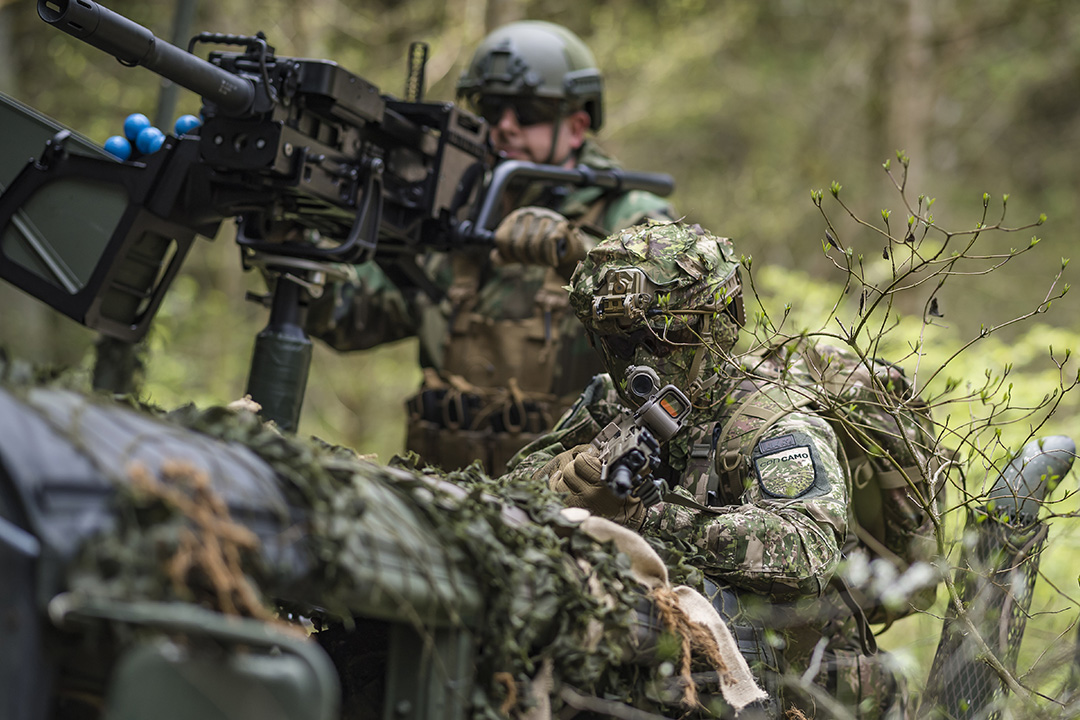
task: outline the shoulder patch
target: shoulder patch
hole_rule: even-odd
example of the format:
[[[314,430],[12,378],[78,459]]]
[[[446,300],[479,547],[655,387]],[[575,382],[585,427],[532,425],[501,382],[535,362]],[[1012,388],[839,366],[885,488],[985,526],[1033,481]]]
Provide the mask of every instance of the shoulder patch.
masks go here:
[[[789,435],[769,441],[759,443],[758,450],[761,454],[754,457],[755,470],[762,488],[768,495],[781,498],[798,498],[814,487],[816,478],[816,469],[811,447],[807,445],[789,444],[785,447],[778,447],[777,442],[789,438],[794,441],[794,437]],[[766,447],[766,443],[771,443],[772,447]]]

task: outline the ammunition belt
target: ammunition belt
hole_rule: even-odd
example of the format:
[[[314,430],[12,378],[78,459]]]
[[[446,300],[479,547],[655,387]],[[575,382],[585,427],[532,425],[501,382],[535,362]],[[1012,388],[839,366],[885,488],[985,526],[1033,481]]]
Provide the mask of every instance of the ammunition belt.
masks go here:
[[[549,429],[555,421],[553,404],[547,401],[506,396],[493,398],[488,396],[448,388],[444,389],[425,389],[407,400],[407,408],[413,419],[424,420],[442,428],[454,430],[490,430],[496,433],[542,433]]]

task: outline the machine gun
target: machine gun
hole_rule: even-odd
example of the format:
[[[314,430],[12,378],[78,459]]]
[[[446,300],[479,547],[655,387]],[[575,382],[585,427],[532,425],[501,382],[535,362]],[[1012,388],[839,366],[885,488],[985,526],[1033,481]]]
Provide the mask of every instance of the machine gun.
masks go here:
[[[663,491],[663,481],[654,477],[653,473],[659,464],[661,444],[671,439],[682,427],[692,408],[690,401],[683,392],[673,385],[660,386],[659,378],[652,368],[641,366],[628,367],[627,384],[628,392],[643,402],[635,413],[625,412],[613,421],[594,439],[593,444],[599,452],[601,468],[601,482],[607,483],[614,494],[622,499],[632,494],[648,506],[658,503]]]
[[[37,158],[0,156],[0,276],[82,324],[120,341],[135,342],[144,334],[196,236],[214,237],[222,222],[234,217],[245,266],[264,269],[272,291],[269,323],[256,339],[247,391],[263,408],[263,415],[288,431],[296,429],[311,357],[311,343],[303,329],[306,301],[319,295],[334,264],[376,261],[397,284],[437,294],[438,289],[417,264],[417,255],[430,250],[455,251],[490,244],[508,186],[519,180],[646,190],[666,196],[673,188],[670,176],[507,162],[493,168],[485,122],[452,104],[422,100],[424,52],[409,52],[409,99],[396,99],[331,61],[278,57],[265,37],[202,33],[191,40],[187,51],[156,38],[151,31],[91,0],[38,0],[42,20],[114,56],[124,65],[141,65],[202,97],[202,127],[167,138],[158,153],[120,162],[61,125],[12,100],[0,97],[0,127],[7,137],[47,139]],[[206,61],[192,53],[198,43],[241,46],[242,52],[212,51]]]

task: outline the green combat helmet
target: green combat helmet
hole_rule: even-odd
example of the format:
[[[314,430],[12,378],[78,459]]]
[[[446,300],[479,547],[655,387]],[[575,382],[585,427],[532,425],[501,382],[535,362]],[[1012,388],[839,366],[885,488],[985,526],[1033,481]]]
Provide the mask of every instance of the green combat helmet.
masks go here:
[[[590,127],[594,132],[599,130],[603,121],[603,80],[592,53],[580,38],[563,26],[541,21],[519,21],[503,26],[490,33],[480,44],[458,82],[457,91],[458,98],[466,101],[481,115],[491,119],[482,106],[483,102],[511,97],[521,99],[533,98],[547,102],[556,101],[561,105],[559,116],[578,109],[584,109],[590,115]]]
[[[649,222],[610,236],[588,253],[571,278],[570,302],[625,400],[626,368],[645,365],[656,371],[662,382],[673,384],[694,397],[703,388],[702,371],[707,362],[710,369],[733,347],[744,319],[738,263],[731,240],[717,237],[697,226],[678,223]]]

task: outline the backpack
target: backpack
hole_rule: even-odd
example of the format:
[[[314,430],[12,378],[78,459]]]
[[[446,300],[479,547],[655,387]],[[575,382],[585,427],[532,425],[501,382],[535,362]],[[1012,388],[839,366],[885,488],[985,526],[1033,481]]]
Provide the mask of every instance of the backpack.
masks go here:
[[[931,502],[941,508],[944,498],[938,471],[948,463],[944,449],[937,443],[929,405],[914,393],[901,367],[876,357],[866,363],[853,351],[804,339],[773,348],[760,357],[763,362],[750,368],[753,375],[769,375],[785,389],[779,404],[774,393],[751,392],[735,400],[736,407],[717,432],[716,452],[726,454],[724,467],[743,468],[758,439],[771,424],[792,410],[807,407],[829,422],[838,437],[852,483],[853,539],[844,549],[845,556],[861,547],[871,560],[882,559],[891,563],[900,574],[916,562],[930,562],[938,555],[933,523],[923,506]],[[936,598],[936,584],[917,591],[902,609],[890,609],[857,596],[870,623],[891,622],[916,610],[926,610]],[[731,431],[737,419],[746,415],[762,421],[755,433],[739,436]]]

